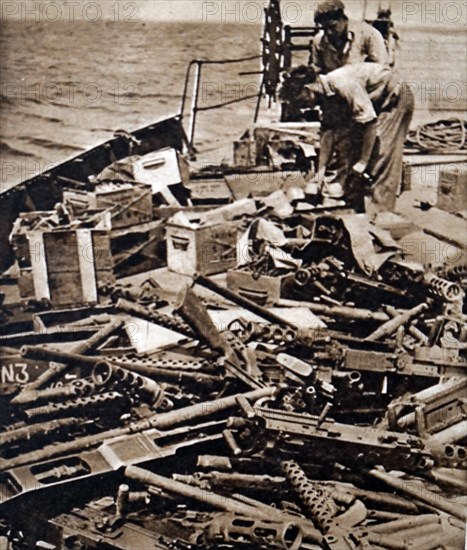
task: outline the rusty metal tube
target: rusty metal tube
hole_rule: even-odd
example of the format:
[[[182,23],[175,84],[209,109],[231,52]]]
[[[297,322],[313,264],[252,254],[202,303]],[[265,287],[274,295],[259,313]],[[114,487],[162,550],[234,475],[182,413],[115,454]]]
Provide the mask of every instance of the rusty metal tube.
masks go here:
[[[368,503],[373,503],[408,513],[417,513],[419,510],[418,506],[411,501],[401,496],[387,493],[367,490],[345,484],[342,487],[345,491],[350,493],[356,497]],[[335,482],[322,481],[322,485],[329,485],[333,487],[340,487],[340,485]]]
[[[383,312],[375,312],[370,310],[345,306],[328,306],[320,303],[296,301],[286,299],[282,299],[276,304],[280,307],[305,307],[309,309],[314,313],[328,317],[342,319],[369,321],[379,322],[383,323],[390,320],[390,316]]]
[[[243,396],[250,401],[254,402],[263,397],[272,397],[276,391],[276,387],[268,387],[255,390],[242,394],[238,394],[208,402],[200,403],[157,415],[153,419],[151,423],[154,428],[161,429],[165,429],[173,426],[174,424],[185,421],[188,419],[195,419],[222,411],[229,408],[237,406],[237,399],[239,395]]]
[[[393,334],[401,327],[428,309],[428,304],[422,303],[398,316],[387,321],[365,339],[367,342],[374,342]]]
[[[374,469],[368,473],[373,477],[382,481],[394,489],[412,497],[421,502],[422,502],[462,520],[467,520],[467,511],[461,507],[450,502],[444,498],[427,490],[420,491],[415,488],[406,482],[386,472]]]
[[[66,365],[81,365],[92,366],[97,362],[102,360],[102,358],[83,355],[82,353],[73,353],[50,349],[39,346],[26,346],[21,347],[20,352],[22,357],[39,360],[48,361],[52,361]]]
[[[285,477],[256,474],[248,474],[217,471],[212,471],[208,473],[197,472],[193,475],[182,475],[174,474],[173,478],[179,481],[193,485],[203,486],[206,481],[210,485],[235,488],[258,489],[268,491],[272,489],[284,489],[286,482]]]
[[[429,341],[428,336],[427,336],[420,330],[416,327],[411,324],[408,328],[408,333],[412,336],[422,344],[427,346]],[[397,318],[400,314],[398,310],[392,306],[386,306],[385,308],[389,315],[393,318]]]
[[[258,517],[261,513],[257,508],[227,497],[189,485],[165,477],[136,466],[130,466],[124,469],[126,477],[144,485],[147,485],[158,488],[170,493],[175,493],[188,498],[209,504],[214,508],[242,515],[249,515],[252,517]]]
[[[164,394],[163,390],[159,384],[153,380],[143,375],[105,361],[94,364],[92,375],[92,380],[97,384],[105,384],[112,381],[113,378],[119,383],[134,391],[143,398],[147,400],[155,407],[164,399]]]
[[[41,390],[29,390],[21,392],[11,400],[11,403],[17,405],[24,405],[36,402],[42,400],[58,398],[73,397],[79,393],[73,385],[69,384],[67,385],[54,387]]]
[[[424,527],[434,524],[439,524],[439,516],[435,514],[423,514],[425,515],[414,516],[407,518],[392,521],[377,525],[371,527],[371,532],[376,533],[401,533],[406,530],[412,530],[415,528]]]
[[[95,349],[109,337],[114,332],[122,327],[126,321],[123,320],[118,320],[117,322],[111,323],[107,326],[97,331],[87,340],[76,345],[72,348],[71,353],[78,354],[85,354]],[[24,386],[24,391],[34,390],[39,388],[57,375],[67,369],[68,364],[58,363],[51,366],[45,371],[35,380]]]
[[[199,455],[197,461],[197,466],[204,469],[215,470],[219,470],[227,472],[237,471],[238,470],[243,471],[244,467],[249,467],[249,471],[257,471],[258,461],[248,458],[236,458],[229,456],[205,455]]]
[[[116,308],[128,314],[160,325],[166,328],[177,332],[189,338],[197,339],[197,337],[191,328],[184,322],[166,314],[162,314],[156,310],[150,309],[144,306],[122,298],[120,298],[116,304]]]
[[[110,364],[119,366],[133,372],[154,378],[160,377],[165,378],[176,379],[180,381],[193,381],[201,383],[211,384],[219,380],[215,376],[197,372],[188,372],[178,369],[158,367],[154,367],[138,362],[124,362],[109,356],[107,360]],[[53,361],[70,365],[83,365],[93,367],[104,359],[99,356],[91,356],[48,349],[40,346],[22,346],[20,351],[22,357],[47,361]]]
[[[5,431],[0,434],[0,444],[4,445],[25,439],[29,439],[40,434],[46,434],[60,428],[71,426],[78,424],[80,420],[73,417],[66,417],[44,422],[42,422],[23,427]]]
[[[221,286],[215,282],[203,276],[199,276],[195,279],[195,283],[208,289],[234,303],[254,313],[260,317],[274,324],[295,328],[297,328],[297,325],[286,320],[267,309],[248,299],[243,297],[227,288]]]
[[[111,335],[125,325],[125,320],[121,319],[115,321],[111,323],[107,326],[99,330],[94,334],[90,338],[83,342],[78,344],[72,348],[72,353],[81,354],[86,354],[94,350],[101,344]]]
[[[462,298],[463,294],[462,288],[458,284],[448,280],[444,279],[433,274],[428,273],[424,276],[425,281],[430,287],[433,294],[449,302],[453,302]]]
[[[396,539],[395,541],[392,537],[389,541],[387,536],[371,532],[368,532],[367,541],[371,543],[373,548],[373,545],[378,545],[384,548],[391,550],[406,550],[407,546],[405,542]]]
[[[431,439],[433,439],[441,443],[455,443],[460,441],[467,437],[467,420],[463,420],[435,434],[431,435]]]

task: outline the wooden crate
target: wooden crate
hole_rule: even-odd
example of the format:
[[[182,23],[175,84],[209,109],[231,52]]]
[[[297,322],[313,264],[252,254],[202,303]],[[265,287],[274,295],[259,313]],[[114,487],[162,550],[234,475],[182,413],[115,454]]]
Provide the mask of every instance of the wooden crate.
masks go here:
[[[441,171],[438,193],[438,198],[437,207],[448,212],[461,212],[467,208],[467,162],[446,166]]]
[[[66,206],[77,216],[93,211],[105,210],[110,209],[112,229],[119,229],[132,226],[136,224],[149,223],[152,219],[152,191],[150,185],[141,184],[117,183],[101,183],[92,191],[73,190],[64,192],[64,201]]]
[[[237,230],[235,224],[227,223],[194,227],[185,226],[170,222],[167,225],[166,239],[167,243],[167,262],[169,269],[177,273],[188,275],[198,274],[207,275],[224,272],[237,266]]]
[[[110,250],[110,236],[107,230],[81,229],[76,230],[46,231],[34,230],[27,235],[28,249],[26,253],[23,245],[19,248],[23,254],[20,264],[19,289],[22,298],[31,298],[50,301],[54,306],[98,303],[98,288],[99,284],[110,282],[114,280]]]
[[[246,168],[250,168],[255,166],[256,162],[256,142],[249,139],[244,139],[234,142],[234,165],[238,167]]]

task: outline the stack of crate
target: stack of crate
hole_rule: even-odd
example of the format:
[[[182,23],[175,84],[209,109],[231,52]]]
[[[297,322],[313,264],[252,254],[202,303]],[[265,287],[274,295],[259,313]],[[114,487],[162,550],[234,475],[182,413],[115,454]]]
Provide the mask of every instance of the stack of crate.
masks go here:
[[[21,215],[16,221],[10,238],[18,262],[19,272],[18,283],[21,297],[26,299],[45,300],[56,306],[76,304],[93,304],[98,302],[98,287],[102,284],[114,281],[110,243],[110,233],[108,229],[98,229],[96,222],[92,228],[82,224],[75,227],[57,225],[55,212],[34,212]]]
[[[79,216],[94,211],[109,210],[111,215],[111,224],[113,230],[150,222],[152,218],[152,197],[151,186],[146,184],[135,184],[124,182],[102,182],[92,190],[73,190],[64,192],[64,202],[67,209],[72,212],[73,216]]]

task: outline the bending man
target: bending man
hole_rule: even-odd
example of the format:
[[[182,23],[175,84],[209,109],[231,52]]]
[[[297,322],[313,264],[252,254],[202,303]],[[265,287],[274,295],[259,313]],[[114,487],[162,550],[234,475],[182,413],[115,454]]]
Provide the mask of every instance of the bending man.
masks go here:
[[[372,212],[388,210],[394,210],[397,194],[401,181],[404,144],[413,114],[414,106],[414,97],[409,87],[401,81],[389,67],[374,63],[359,63],[342,67],[326,75],[315,75],[308,79],[313,81],[304,87],[303,95],[311,105],[321,105],[324,116],[329,123],[325,131],[326,135],[321,144],[319,173],[322,178],[326,165],[330,162],[334,146],[340,148],[338,153],[348,158],[348,170],[344,177],[344,192],[354,207],[361,209],[362,197],[365,192],[363,188],[363,175],[367,174],[371,176],[373,183],[371,190],[367,190],[371,196],[370,208]],[[337,134],[342,127],[348,127],[350,140],[333,140],[333,134]]]
[[[326,74],[348,64],[355,64],[365,62],[371,62],[385,65],[389,63],[388,55],[382,34],[372,26],[365,22],[350,20],[345,13],[345,4],[340,0],[325,0],[319,2],[315,12],[315,23],[323,29],[312,39],[309,65],[319,74]],[[335,181],[342,183],[345,176],[349,169],[348,159],[338,153],[349,148],[353,138],[348,128],[340,126],[339,130],[335,129],[332,135],[336,155],[334,165],[336,172]],[[327,120],[325,113],[322,119],[322,141],[328,140],[327,147],[331,145],[329,134],[325,131],[328,126],[332,126],[332,121]],[[338,117],[336,104],[332,114]],[[322,185],[323,181],[322,177],[318,184]]]

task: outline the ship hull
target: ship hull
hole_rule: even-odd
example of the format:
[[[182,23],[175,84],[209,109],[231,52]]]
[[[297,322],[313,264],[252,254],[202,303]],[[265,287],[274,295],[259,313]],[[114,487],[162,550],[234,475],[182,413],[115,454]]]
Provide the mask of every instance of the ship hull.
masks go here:
[[[9,240],[9,236],[14,222],[21,212],[32,211],[41,211],[53,209],[54,205],[62,200],[63,189],[66,179],[86,183],[89,176],[100,172],[107,166],[116,161],[131,155],[142,155],[166,147],[171,147],[181,151],[183,147],[185,134],[179,117],[172,117],[155,123],[124,136],[119,136],[82,153],[71,159],[25,181],[5,191],[0,194],[0,247],[0,269],[4,271],[13,264],[14,259]]]

